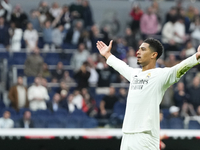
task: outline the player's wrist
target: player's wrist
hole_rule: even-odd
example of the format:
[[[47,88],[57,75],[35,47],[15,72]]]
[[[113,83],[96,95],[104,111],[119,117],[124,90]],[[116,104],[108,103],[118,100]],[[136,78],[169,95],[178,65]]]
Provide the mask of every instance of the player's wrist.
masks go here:
[[[112,54],[110,52],[106,54],[104,56],[107,60]]]

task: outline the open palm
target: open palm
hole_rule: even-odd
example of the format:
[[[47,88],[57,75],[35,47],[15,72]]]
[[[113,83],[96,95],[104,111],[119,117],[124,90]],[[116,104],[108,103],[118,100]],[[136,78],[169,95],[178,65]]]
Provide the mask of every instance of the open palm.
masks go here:
[[[97,43],[97,47],[101,55],[107,58],[111,55],[112,42],[114,41],[111,40],[108,46],[103,42],[102,41],[98,41]]]

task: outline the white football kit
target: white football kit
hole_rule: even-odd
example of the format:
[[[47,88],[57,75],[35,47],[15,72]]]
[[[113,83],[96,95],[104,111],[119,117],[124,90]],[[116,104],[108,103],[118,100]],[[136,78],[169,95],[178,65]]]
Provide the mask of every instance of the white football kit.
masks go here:
[[[191,68],[199,63],[196,58],[196,54],[190,57],[178,64],[170,68],[157,68],[151,69],[144,71],[141,69],[135,69],[130,67],[124,62],[115,57],[116,56],[111,55],[107,60],[107,64],[112,67],[127,79],[130,83],[127,99],[127,103],[124,121],[122,130],[123,132],[123,137],[121,145],[121,150],[159,150],[159,132],[160,128],[159,113],[159,107],[160,103],[167,88],[179,80],[185,73],[187,71]],[[140,141],[139,143],[135,141]]]

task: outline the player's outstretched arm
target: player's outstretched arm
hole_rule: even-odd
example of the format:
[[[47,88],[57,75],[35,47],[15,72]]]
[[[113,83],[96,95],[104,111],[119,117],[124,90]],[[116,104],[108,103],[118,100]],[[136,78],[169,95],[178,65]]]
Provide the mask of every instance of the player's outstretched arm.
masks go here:
[[[112,42],[114,41],[111,40],[108,46],[103,42],[102,41],[98,41],[96,44],[99,51],[101,55],[105,57],[107,60],[109,56],[113,54],[111,54]]]

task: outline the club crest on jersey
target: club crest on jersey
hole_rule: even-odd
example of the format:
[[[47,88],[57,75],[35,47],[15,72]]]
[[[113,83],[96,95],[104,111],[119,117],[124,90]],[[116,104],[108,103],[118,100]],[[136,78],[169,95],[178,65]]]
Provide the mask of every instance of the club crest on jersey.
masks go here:
[[[151,73],[148,73],[146,77],[146,78],[150,78],[151,77]]]

